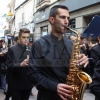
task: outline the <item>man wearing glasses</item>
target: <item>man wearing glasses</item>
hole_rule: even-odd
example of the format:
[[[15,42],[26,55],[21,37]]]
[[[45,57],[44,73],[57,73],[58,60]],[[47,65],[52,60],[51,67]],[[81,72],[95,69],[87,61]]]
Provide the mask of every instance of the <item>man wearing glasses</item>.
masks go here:
[[[28,60],[29,60],[28,56],[30,52],[30,49],[29,51],[30,47],[28,50],[25,49],[29,46],[26,47],[26,44],[28,44],[30,35],[30,30],[26,28],[22,28],[19,30],[19,34],[18,38],[19,40],[18,44],[15,45],[10,47],[8,50],[7,62],[8,66],[8,89],[10,90],[12,98],[12,100],[28,100],[29,98],[30,93],[33,85],[32,85],[28,79],[28,75],[30,71],[29,72],[30,68],[29,66],[28,68]]]

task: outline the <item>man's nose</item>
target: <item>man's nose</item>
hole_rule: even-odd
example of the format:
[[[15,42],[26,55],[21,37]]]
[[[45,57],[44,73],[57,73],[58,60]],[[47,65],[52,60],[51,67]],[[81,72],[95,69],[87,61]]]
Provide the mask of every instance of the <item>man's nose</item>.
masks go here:
[[[65,18],[65,22],[68,26],[69,22],[69,21],[67,17]]]
[[[30,39],[26,38],[25,37],[25,41],[28,41]]]

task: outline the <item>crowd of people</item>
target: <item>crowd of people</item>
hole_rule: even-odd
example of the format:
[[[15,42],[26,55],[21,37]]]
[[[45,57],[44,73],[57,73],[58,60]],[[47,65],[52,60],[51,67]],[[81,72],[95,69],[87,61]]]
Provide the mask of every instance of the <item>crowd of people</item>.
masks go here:
[[[13,100],[29,100],[29,97],[33,87],[35,85],[38,90],[37,100],[67,100],[72,97],[73,92],[74,94],[73,86],[67,85],[66,82],[66,78],[68,74],[69,63],[70,65],[69,59],[71,59],[72,50],[72,46],[75,41],[76,41],[77,37],[73,36],[72,35],[67,38],[67,37],[62,35],[66,33],[68,24],[69,24],[69,12],[67,7],[62,5],[54,5],[50,10],[49,17],[49,21],[51,25],[51,33],[40,38],[33,43],[33,41],[30,37],[30,30],[26,28],[21,28],[19,31],[19,36],[14,38],[14,45],[10,46],[9,48],[3,47],[5,41],[1,40],[0,41],[0,52],[1,50],[0,57],[0,65],[1,67],[4,62],[7,67],[7,71],[4,73],[1,69],[0,72],[0,80],[1,78],[0,84],[1,88],[4,90],[4,94],[6,94],[5,100],[9,100],[10,96]],[[91,92],[95,93],[96,99],[96,100],[100,100],[100,91],[99,86],[100,80],[99,75],[100,55],[99,50],[100,46],[100,36],[98,36],[98,39],[99,43],[94,46],[93,46],[89,43],[88,42],[86,37],[81,37],[80,46],[82,52],[79,56],[78,54],[77,64],[84,65],[83,70],[89,74],[93,78],[93,82],[90,86]],[[6,82],[8,85],[7,89],[6,87]],[[64,61],[64,63],[61,62]]]

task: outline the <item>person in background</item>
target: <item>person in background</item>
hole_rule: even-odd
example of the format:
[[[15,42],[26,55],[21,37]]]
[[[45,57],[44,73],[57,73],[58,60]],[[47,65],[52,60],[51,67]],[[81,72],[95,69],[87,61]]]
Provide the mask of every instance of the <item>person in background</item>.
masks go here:
[[[92,46],[91,53],[91,58],[94,58],[92,60],[92,64],[93,68],[91,69],[92,71],[93,77],[92,81],[93,80],[92,84],[90,86],[91,91],[95,96],[95,100],[100,100],[100,34],[98,37],[98,44],[93,47]]]
[[[71,35],[67,37],[71,40],[74,41],[78,38],[74,35]]]
[[[7,48],[11,47],[11,44],[9,44],[8,43]]]
[[[14,37],[14,44],[15,46],[18,42],[18,36]]]
[[[4,100],[9,100],[9,99],[11,96],[11,94],[9,89],[8,87],[6,95]],[[18,36],[14,37],[14,45],[17,45],[18,41]],[[6,78],[8,82],[8,74],[6,74]]]
[[[3,40],[0,40],[0,68],[2,63],[6,62],[7,57],[6,56],[5,48],[3,48],[3,42],[2,44]],[[6,87],[6,73],[2,72],[2,70],[0,70],[0,77],[1,87],[4,91],[5,96],[7,92]]]
[[[37,100],[68,100],[71,98],[74,91],[73,92],[73,87],[66,84],[66,78],[68,74],[69,60],[71,57],[72,49],[72,45],[73,45],[72,41],[68,39],[64,36],[62,35],[66,33],[68,24],[69,22],[69,14],[68,9],[66,6],[60,5],[54,5],[50,10],[49,17],[49,21],[51,25],[51,33],[42,37],[36,41],[34,43],[32,47],[29,61],[29,65],[32,69],[33,73],[32,72],[29,76],[29,80],[37,87],[38,91]],[[86,67],[88,63],[88,59],[84,54],[80,54],[78,57],[77,63],[79,63],[85,67]]]
[[[96,45],[92,47],[91,52],[91,56],[93,59],[93,61],[94,67],[99,59],[100,61],[100,56],[99,52],[100,48],[99,50],[100,44],[100,34],[97,39],[98,39],[98,44],[96,44]]]
[[[12,100],[29,100],[30,93],[33,86],[33,85],[28,79],[28,75],[31,69],[31,67],[28,67],[28,59],[29,61],[28,55],[30,54],[30,50],[28,50],[30,49],[26,50],[26,44],[28,44],[30,35],[30,30],[26,28],[22,28],[19,31],[19,33],[18,37],[19,41],[18,44],[11,46],[8,50],[7,58],[8,72],[8,88],[10,91],[12,98]]]
[[[29,40],[29,44],[28,44],[31,48],[33,44],[33,41],[34,43],[32,36]]]
[[[90,59],[90,49],[88,43],[88,41],[86,37],[82,37],[81,35],[80,39],[81,41],[80,42],[80,46],[82,53],[89,57]],[[82,68],[82,70],[91,76],[90,66],[91,68],[90,63],[89,61],[89,64],[86,68]],[[89,83],[86,88],[87,89],[89,89]]]
[[[82,51],[85,55],[88,55],[89,45],[88,47],[88,42],[86,37],[80,37],[80,41],[81,39],[80,43],[80,47]]]
[[[30,36],[28,45],[31,47],[32,47],[33,43],[33,38],[31,37]],[[30,95],[34,96],[32,95],[34,95],[32,91],[32,89]]]
[[[6,43],[5,45],[5,40],[3,38],[2,42],[3,48],[7,48]]]

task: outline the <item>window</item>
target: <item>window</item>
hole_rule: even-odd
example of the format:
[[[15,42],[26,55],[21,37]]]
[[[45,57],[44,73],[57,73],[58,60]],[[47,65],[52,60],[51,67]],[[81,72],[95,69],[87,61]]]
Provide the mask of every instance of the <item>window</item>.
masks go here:
[[[37,5],[44,1],[46,0],[37,0]]]
[[[22,21],[24,21],[24,13],[22,13]]]
[[[48,26],[43,26],[45,27],[41,27],[41,36],[47,35],[48,33]]]
[[[69,19],[69,26],[70,28],[75,29],[75,19],[71,19],[70,21]]]

